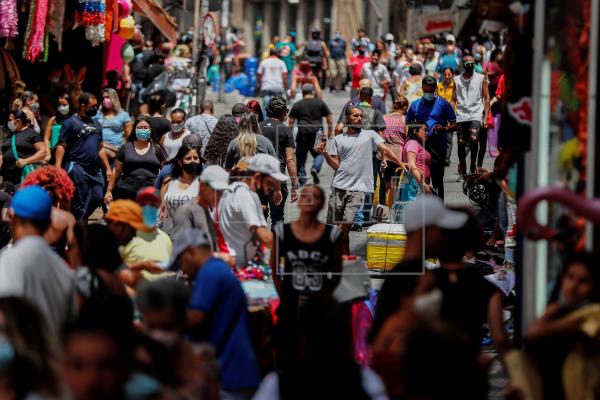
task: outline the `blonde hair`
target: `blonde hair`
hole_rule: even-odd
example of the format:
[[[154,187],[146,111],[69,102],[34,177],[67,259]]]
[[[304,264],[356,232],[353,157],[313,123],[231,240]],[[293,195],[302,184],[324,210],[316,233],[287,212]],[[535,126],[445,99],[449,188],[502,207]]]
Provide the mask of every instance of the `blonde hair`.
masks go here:
[[[115,113],[115,114],[119,114],[122,110],[119,98],[117,93],[114,89],[110,88],[106,88],[102,90],[102,96],[105,92],[109,97],[113,104],[113,109]]]
[[[239,134],[235,140],[238,148],[240,158],[255,155],[257,150],[257,139],[256,135],[261,133],[257,118],[255,114],[250,112],[242,115],[239,125]]]

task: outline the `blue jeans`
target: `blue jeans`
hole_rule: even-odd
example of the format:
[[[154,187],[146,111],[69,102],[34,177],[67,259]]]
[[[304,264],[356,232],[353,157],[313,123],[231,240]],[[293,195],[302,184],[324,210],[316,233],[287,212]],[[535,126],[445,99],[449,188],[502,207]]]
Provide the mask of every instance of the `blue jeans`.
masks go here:
[[[88,171],[78,164],[70,161],[67,166],[67,171],[75,186],[75,192],[71,206],[71,211],[77,220],[87,220],[96,209],[102,205],[104,193],[104,179],[100,168],[94,173]]]
[[[370,212],[372,208],[373,193],[366,193],[364,198],[363,203],[359,210],[356,214],[354,221],[354,225],[358,227],[362,227],[364,225],[365,221],[369,222],[371,218],[371,214]]]

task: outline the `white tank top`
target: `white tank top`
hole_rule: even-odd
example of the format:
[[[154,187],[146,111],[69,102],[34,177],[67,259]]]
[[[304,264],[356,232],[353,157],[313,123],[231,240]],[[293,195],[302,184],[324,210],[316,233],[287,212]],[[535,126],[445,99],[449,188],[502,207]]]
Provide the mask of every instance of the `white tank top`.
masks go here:
[[[164,137],[163,146],[167,154],[167,160],[170,160],[174,158],[182,145],[183,138],[189,135],[191,133],[186,130],[179,138],[175,139],[172,138],[172,132],[168,132]]]
[[[162,225],[162,229],[168,234],[171,235],[174,221],[174,217],[178,209],[183,205],[191,201],[198,196],[199,190],[199,181],[197,177],[185,190],[180,188],[181,181],[177,179],[170,182],[164,197],[164,203],[166,208]]]
[[[484,111],[484,102],[482,90],[482,86],[485,78],[485,75],[474,72],[472,77],[468,80],[465,79],[462,74],[454,77],[457,101],[456,112],[456,118],[457,122],[464,122],[477,121],[482,122]]]

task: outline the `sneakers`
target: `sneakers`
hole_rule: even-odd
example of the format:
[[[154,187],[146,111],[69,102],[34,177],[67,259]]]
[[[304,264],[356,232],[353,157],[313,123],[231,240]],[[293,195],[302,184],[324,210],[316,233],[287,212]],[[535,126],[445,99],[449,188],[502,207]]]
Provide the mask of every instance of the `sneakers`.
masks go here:
[[[320,179],[318,175],[318,171],[317,171],[314,169],[311,170],[311,175],[313,179],[313,183],[315,184],[319,184],[320,183]]]

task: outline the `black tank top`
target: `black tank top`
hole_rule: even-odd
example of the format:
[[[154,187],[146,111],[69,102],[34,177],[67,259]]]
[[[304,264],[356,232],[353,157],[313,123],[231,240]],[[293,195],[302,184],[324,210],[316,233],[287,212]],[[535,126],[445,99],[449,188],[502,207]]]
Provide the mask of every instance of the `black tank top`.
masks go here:
[[[335,248],[334,244],[340,235],[340,230],[336,227],[327,225],[321,237],[315,243],[306,243],[295,237],[290,224],[279,224],[275,228],[275,232],[278,242],[278,266],[280,270],[282,261],[285,273],[282,277],[283,285],[282,301],[295,298],[299,295],[306,295],[329,294],[333,291],[331,275],[329,273],[334,271],[335,265]]]

